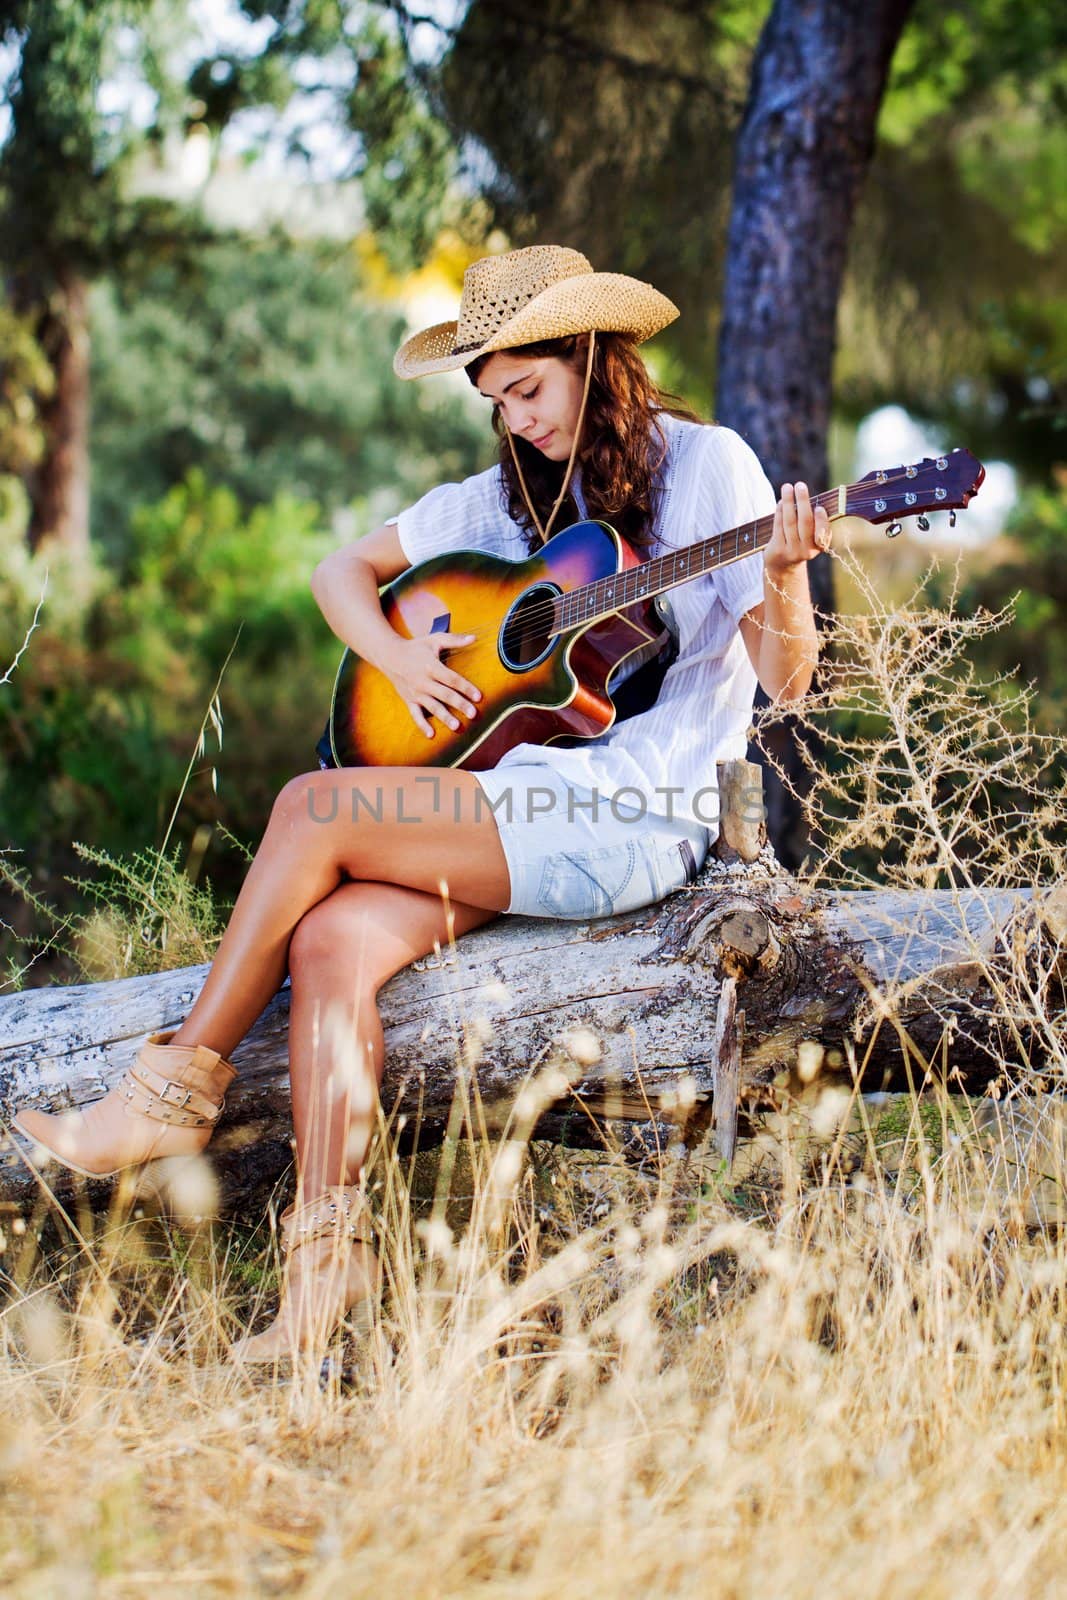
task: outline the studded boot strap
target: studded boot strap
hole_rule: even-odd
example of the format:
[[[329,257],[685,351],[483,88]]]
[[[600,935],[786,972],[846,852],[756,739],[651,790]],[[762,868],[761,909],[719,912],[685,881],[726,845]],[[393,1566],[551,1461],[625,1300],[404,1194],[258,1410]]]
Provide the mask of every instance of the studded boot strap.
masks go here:
[[[225,1096],[218,1101],[177,1081],[169,1079],[151,1069],[142,1061],[134,1061],[120,1080],[120,1090],[133,1109],[152,1120],[177,1126],[200,1127],[213,1127],[221,1117],[225,1104]]]
[[[323,1194],[299,1208],[288,1211],[282,1217],[282,1249],[288,1255],[301,1245],[326,1236],[332,1236],[370,1244],[374,1242],[374,1226],[362,1190],[357,1187],[338,1187],[328,1188]]]

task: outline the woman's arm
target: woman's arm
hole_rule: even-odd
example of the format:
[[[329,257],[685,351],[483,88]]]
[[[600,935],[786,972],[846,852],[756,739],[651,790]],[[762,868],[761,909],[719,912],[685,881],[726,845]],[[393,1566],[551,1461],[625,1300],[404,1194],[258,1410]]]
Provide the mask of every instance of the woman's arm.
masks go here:
[[[382,611],[378,588],[406,571],[411,565],[400,543],[396,525],[389,522],[363,538],[328,555],[313,571],[311,589],[327,623],[340,640],[388,676],[398,690],[418,728],[430,739],[435,735],[430,718],[434,715],[454,730],[460,725],[454,712],[473,719],[480,691],[440,659],[442,649],[455,649],[472,642],[474,635],[443,632],[407,639],[393,630]]]
[[[764,555],[764,601],[741,617],[739,627],[761,686],[773,703],[793,703],[802,699],[810,687],[819,655],[806,563],[831,546],[830,522],[824,507],[813,509],[806,484],[783,485],[781,499],[777,505],[772,536]]]
[[[370,534],[331,553],[321,561],[312,574],[311,589],[327,623],[340,640],[373,664],[383,669],[398,637],[384,617],[379,598],[379,588],[406,571],[410,564],[400,544],[395,523],[386,523]]]

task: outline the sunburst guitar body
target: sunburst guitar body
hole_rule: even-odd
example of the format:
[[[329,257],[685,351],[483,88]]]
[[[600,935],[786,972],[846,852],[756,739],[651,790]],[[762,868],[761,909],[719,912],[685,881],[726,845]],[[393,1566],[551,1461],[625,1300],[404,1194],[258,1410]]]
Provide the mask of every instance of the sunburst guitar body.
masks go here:
[[[482,771],[495,765],[506,751],[522,741],[540,744],[597,737],[611,727],[619,714],[612,696],[640,667],[671,654],[672,637],[653,598],[641,598],[602,616],[597,603],[604,583],[643,565],[635,551],[607,524],[587,520],[564,529],[528,560],[514,561],[477,550],[450,552],[414,566],[381,591],[382,612],[395,631],[406,638],[443,631],[476,634],[474,643],[448,652],[447,663],[482,691],[476,715],[454,731],[434,717],[432,740],[419,729],[390,678],[351,649],[345,651],[336,677],[330,718],[330,743],[337,766],[453,766]],[[588,617],[561,613],[561,603],[581,591],[589,594]]]

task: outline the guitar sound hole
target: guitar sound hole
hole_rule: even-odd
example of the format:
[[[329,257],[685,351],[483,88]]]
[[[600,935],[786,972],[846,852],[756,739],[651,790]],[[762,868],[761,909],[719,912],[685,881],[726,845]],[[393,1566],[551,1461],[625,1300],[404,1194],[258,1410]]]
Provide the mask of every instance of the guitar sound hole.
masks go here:
[[[543,582],[532,586],[517,599],[506,614],[501,628],[499,648],[501,658],[506,667],[514,671],[527,670],[543,661],[556,646],[557,638],[551,635],[553,612],[552,603],[561,592],[556,586]]]

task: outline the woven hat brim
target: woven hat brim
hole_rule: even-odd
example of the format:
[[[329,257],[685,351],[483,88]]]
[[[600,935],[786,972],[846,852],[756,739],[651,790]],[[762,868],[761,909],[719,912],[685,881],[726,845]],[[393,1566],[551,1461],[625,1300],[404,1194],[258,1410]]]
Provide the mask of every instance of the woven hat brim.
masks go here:
[[[562,280],[547,287],[504,323],[497,332],[474,350],[455,351],[456,321],[441,323],[408,338],[395,354],[393,371],[400,379],[411,379],[464,367],[480,355],[536,342],[595,330],[628,333],[641,343],[674,321],[680,313],[674,303],[650,285],[622,274],[590,273]]]

